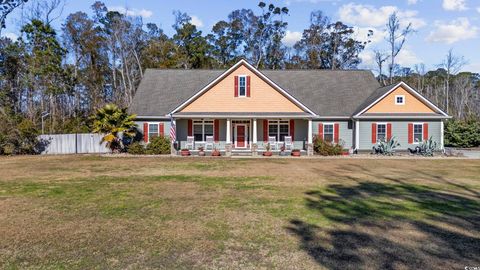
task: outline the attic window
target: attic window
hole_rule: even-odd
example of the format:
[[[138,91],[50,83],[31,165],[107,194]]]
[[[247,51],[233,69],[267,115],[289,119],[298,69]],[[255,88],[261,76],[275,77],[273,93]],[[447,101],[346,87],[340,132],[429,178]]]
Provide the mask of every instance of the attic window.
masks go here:
[[[245,97],[246,95],[246,76],[239,76],[239,81],[238,88],[239,86],[238,92],[240,97]]]
[[[404,105],[405,103],[405,96],[403,95],[396,95],[395,98],[395,105]]]

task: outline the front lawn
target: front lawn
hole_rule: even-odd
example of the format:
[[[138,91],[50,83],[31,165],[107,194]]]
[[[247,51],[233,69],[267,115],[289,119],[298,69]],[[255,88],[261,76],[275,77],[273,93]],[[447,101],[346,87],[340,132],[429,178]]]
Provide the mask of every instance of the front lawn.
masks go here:
[[[0,266],[7,269],[56,269],[155,268],[208,269],[217,268],[346,269],[403,269],[407,268],[444,269],[451,268],[462,269],[466,266],[480,266],[480,162],[475,160],[306,159],[255,159],[169,158],[144,157],[138,158],[117,158],[94,156],[0,157]]]

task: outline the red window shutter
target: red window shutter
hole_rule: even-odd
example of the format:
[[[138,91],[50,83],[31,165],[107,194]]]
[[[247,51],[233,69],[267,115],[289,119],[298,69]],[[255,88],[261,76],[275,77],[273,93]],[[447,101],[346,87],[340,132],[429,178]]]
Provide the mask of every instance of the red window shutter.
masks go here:
[[[339,141],[339,123],[335,123],[334,126],[334,143],[338,143]]]
[[[376,123],[372,123],[371,130],[371,139],[373,144],[377,143],[377,125]]]
[[[188,136],[193,136],[193,123],[191,119],[189,119],[188,122]]]
[[[295,140],[294,135],[295,126],[295,122],[292,118],[290,121],[290,136],[292,137],[292,141],[294,141]]]
[[[143,129],[144,141],[145,142],[147,143],[148,141],[148,123],[144,123]]]
[[[409,144],[413,144],[413,125],[414,124],[410,123],[408,125],[408,142]]]
[[[238,97],[238,83],[239,81],[238,76],[235,76],[234,79],[234,97]]]
[[[391,123],[387,123],[387,140],[390,140],[392,137],[392,125]]]
[[[424,140],[428,140],[428,135],[429,137],[428,130],[428,123],[424,123],[423,126],[423,138]]]
[[[220,120],[216,119],[214,121],[214,141],[217,142],[219,141],[219,121]]]
[[[267,141],[268,143],[268,120],[264,119],[266,120],[263,120],[263,134],[265,144]]]
[[[322,135],[324,134],[323,131],[324,131],[323,129],[323,125],[324,124],[320,123],[318,125],[318,137],[322,139],[322,141],[324,136]]]
[[[250,97],[251,88],[250,87],[250,76],[247,76],[246,78],[246,82],[247,86],[246,93],[247,97]]]
[[[162,136],[163,138],[164,134],[164,123],[159,123],[159,136]]]

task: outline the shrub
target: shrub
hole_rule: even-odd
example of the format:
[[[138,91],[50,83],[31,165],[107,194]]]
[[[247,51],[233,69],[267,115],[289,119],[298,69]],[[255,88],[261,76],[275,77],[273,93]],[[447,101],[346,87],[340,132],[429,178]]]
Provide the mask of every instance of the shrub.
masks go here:
[[[153,155],[160,154],[169,154],[171,153],[170,146],[170,140],[166,137],[162,136],[158,136],[151,139],[149,143],[146,148],[146,153],[149,154],[155,154]]]
[[[375,154],[379,154],[389,156],[394,155],[395,151],[396,148],[400,146],[400,143],[395,139],[397,138],[393,137],[390,140],[386,141],[380,141],[374,146],[373,147],[373,151]]]
[[[0,155],[30,154],[35,154],[36,147],[38,143],[38,139],[37,137],[39,133],[33,122],[28,119],[22,117],[18,117],[8,113],[0,109]]]
[[[138,142],[134,142],[128,146],[127,151],[130,154],[141,155],[146,154],[146,150],[144,146],[140,143]]]
[[[314,142],[314,151],[318,154],[325,156],[341,155],[343,151],[343,146],[341,143],[337,144],[325,141],[321,138],[317,137],[315,137]]]
[[[464,121],[458,120],[450,120],[446,122],[445,129],[445,145],[455,147],[476,147],[480,146],[480,120],[472,118]]]

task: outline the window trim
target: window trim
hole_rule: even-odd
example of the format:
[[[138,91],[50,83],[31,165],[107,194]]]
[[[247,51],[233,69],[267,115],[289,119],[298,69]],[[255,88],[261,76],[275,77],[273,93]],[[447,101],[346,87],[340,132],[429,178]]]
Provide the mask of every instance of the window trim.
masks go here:
[[[322,138],[325,142],[325,126],[327,125],[331,125],[332,127],[332,139],[331,143],[334,143],[335,139],[335,123],[338,123],[336,122],[322,122],[322,127],[323,129],[322,134],[323,138]]]
[[[277,129],[277,135],[276,135],[278,139],[277,142],[283,142],[281,141],[280,140],[281,136],[280,135],[280,125],[287,125],[288,127],[288,136],[291,136],[290,131],[290,121],[288,120],[282,119],[278,119],[276,120],[268,120],[267,130],[267,134],[269,138],[270,136],[270,130],[269,128],[271,123],[274,124],[275,124],[276,121]],[[286,121],[286,123],[279,123],[282,121]]]
[[[212,122],[212,136],[215,136],[215,123],[214,119],[202,119],[198,120],[198,119],[196,120],[192,120],[192,135],[195,139],[195,130],[194,126],[197,125],[201,125],[202,127],[202,140],[200,141],[195,140],[195,142],[201,143],[205,143],[206,142],[205,139],[206,138],[205,133],[205,122]],[[209,123],[208,123],[206,124],[211,124]]]
[[[247,79],[248,75],[238,75],[238,84],[237,88],[238,86],[237,92],[238,90],[238,97],[242,98],[246,98],[247,96]],[[240,92],[241,85],[240,80],[241,82],[241,78],[244,78],[245,82],[245,90],[244,95],[241,95],[241,90]]]
[[[157,137],[160,136],[160,122],[146,122],[148,127],[148,133],[147,135],[148,139],[148,143],[150,143],[150,142],[152,138],[151,136],[150,138],[151,128],[150,130],[150,125],[157,125]]]
[[[388,127],[388,123],[386,122],[377,122],[376,125],[376,138],[378,143],[379,141],[379,136],[378,129],[379,125],[384,125],[385,127],[385,141],[387,141]]]
[[[412,144],[419,144],[423,142],[424,126],[424,122],[412,122]],[[421,133],[421,140],[417,142],[415,140],[415,125],[420,125],[422,130]]]
[[[395,95],[395,105],[405,105],[405,95]],[[402,98],[402,102],[398,102],[397,98],[400,97]]]

